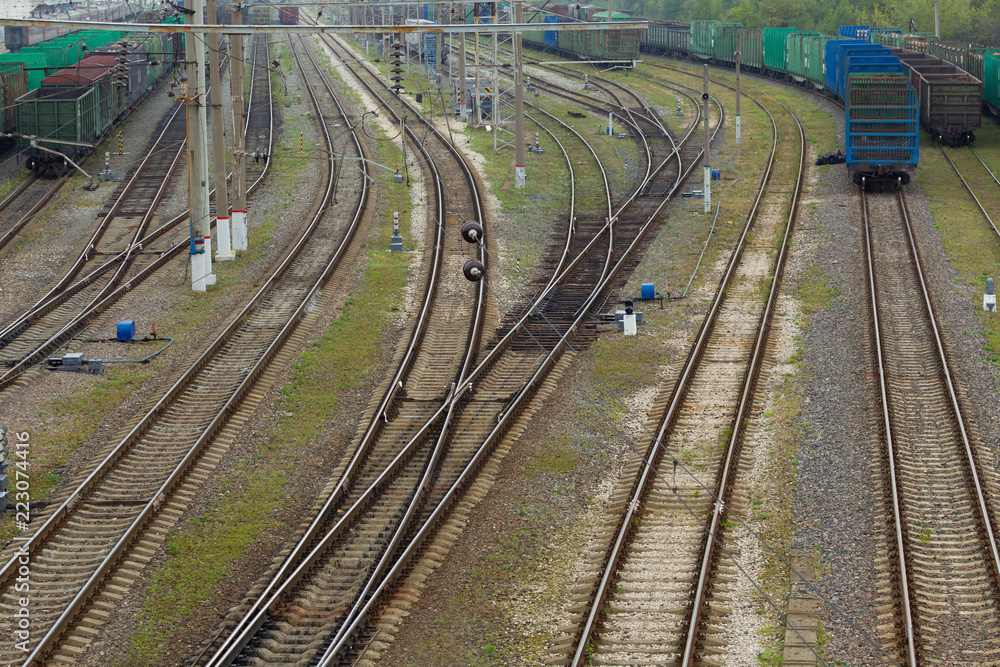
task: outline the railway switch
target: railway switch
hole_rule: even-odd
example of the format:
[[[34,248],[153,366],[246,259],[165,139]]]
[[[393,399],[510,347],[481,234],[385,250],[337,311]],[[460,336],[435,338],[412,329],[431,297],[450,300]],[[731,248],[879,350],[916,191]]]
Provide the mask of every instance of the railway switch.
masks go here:
[[[988,278],[987,283],[986,292],[983,297],[983,310],[987,312],[996,312],[996,296],[994,290],[994,278]]]
[[[463,273],[468,281],[475,282],[481,281],[485,274],[485,267],[482,262],[474,258],[467,260],[463,267]]]
[[[464,240],[470,243],[478,243],[482,240],[484,232],[482,225],[477,221],[471,220],[464,223],[461,229],[461,234]]]

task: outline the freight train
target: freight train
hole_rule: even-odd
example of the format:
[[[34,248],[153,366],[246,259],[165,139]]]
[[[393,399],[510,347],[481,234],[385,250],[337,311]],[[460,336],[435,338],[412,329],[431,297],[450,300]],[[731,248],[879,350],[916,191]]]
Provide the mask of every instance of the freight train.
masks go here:
[[[689,24],[653,21],[645,34],[641,49],[646,52],[711,61],[722,66],[734,66],[736,50],[741,52],[741,67],[758,73],[795,82],[838,97],[835,86],[831,86],[827,50],[829,41],[853,40],[886,47],[901,63],[904,75],[909,78],[919,102],[919,120],[934,140],[954,145],[974,141],[974,131],[980,126],[980,107],[997,110],[997,77],[1000,58],[984,49],[957,48],[922,34],[906,34],[897,29],[871,29],[867,26],[842,26],[837,37],[789,28],[747,29],[738,24],[713,22],[696,22]],[[915,57],[911,51],[925,52],[932,57]],[[979,70],[962,68],[962,63],[970,63]]]
[[[616,62],[631,67],[638,58],[644,29],[639,28],[580,31],[539,30],[523,32],[522,41],[524,46],[574,59],[606,61],[608,66]],[[554,13],[545,13],[537,7],[525,5],[522,13],[528,23],[568,23],[589,20],[599,22],[608,22],[607,11],[597,11],[591,7],[571,6],[555,6]],[[612,11],[611,22],[633,21],[633,17],[628,13]]]
[[[651,21],[646,30],[570,31],[525,32],[523,42],[526,46],[570,57],[597,60],[636,60],[640,51],[733,66],[739,52],[742,68],[812,86],[840,100],[845,105],[847,167],[855,183],[896,188],[909,182],[919,160],[919,123],[921,117],[913,71],[888,47],[868,42],[868,26],[843,26],[839,36],[833,38],[792,28],[746,29],[741,24],[699,20],[689,24],[666,21]],[[541,22],[553,24],[581,18],[551,14],[542,16]],[[578,14],[596,21],[607,20],[607,13],[592,12]],[[613,21],[629,21],[634,17],[624,14],[611,16]],[[961,129],[958,136],[971,137],[967,129]]]
[[[59,176],[69,169],[67,159],[77,162],[91,152],[96,145],[110,133],[111,129],[134,109],[183,58],[183,40],[181,34],[149,33],[128,33],[114,41],[90,48],[81,48],[82,57],[70,58],[75,61],[45,76],[37,87],[15,99],[13,119],[20,153],[26,158],[26,166],[38,175]],[[36,141],[43,138],[51,141]]]
[[[868,26],[843,26],[836,38],[789,28],[746,29],[741,24],[712,21],[694,21],[690,25],[668,22],[651,24],[641,47],[644,51],[694,59],[724,66],[733,66],[739,53],[741,68],[754,72],[796,82],[838,99],[845,107],[845,162],[855,183],[885,186],[894,189],[909,182],[919,160],[919,110],[917,94],[908,71],[897,55],[884,46],[868,42]]]

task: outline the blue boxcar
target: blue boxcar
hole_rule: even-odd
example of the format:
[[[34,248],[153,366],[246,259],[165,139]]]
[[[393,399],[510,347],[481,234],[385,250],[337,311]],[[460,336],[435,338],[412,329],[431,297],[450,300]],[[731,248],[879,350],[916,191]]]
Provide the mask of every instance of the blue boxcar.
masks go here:
[[[841,67],[837,74],[845,104],[846,163],[855,183],[866,181],[880,182],[894,187],[908,183],[918,161],[919,153],[919,111],[916,93],[912,87],[900,61],[883,47],[865,49],[855,43],[835,49]]]
[[[863,40],[853,39],[846,40],[829,40],[826,45],[826,81],[828,88],[837,94],[841,99],[845,99],[844,95],[846,82],[845,77],[845,69],[847,57],[851,53],[859,53],[865,51],[886,51],[886,48],[880,45],[873,45]]]

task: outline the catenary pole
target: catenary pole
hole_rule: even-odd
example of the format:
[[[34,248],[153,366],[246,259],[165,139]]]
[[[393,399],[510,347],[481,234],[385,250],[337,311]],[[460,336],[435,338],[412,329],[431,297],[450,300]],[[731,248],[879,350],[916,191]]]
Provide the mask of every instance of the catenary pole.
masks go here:
[[[245,64],[244,38],[243,34],[232,34],[231,40],[230,88],[232,101],[233,129],[233,169],[232,184],[233,190],[232,223],[232,247],[234,251],[247,251],[246,196],[246,186],[244,106],[244,82],[246,69]],[[233,7],[232,24],[237,25],[242,23],[242,4],[238,3]]]
[[[225,147],[224,124],[222,101],[219,37],[213,34],[209,39],[210,46],[209,51],[209,105],[211,109],[211,116],[213,140],[212,154],[213,160],[213,182],[215,190],[216,212],[216,236],[219,242],[215,260],[226,261],[234,259],[231,241],[227,176],[227,163]],[[218,23],[216,8],[216,0],[206,0],[207,23]]]
[[[192,239],[191,251],[192,288],[196,291],[205,291],[215,280],[211,264],[211,233],[208,194],[207,117],[205,101],[206,86],[204,48],[204,33],[195,32],[185,36],[186,84],[185,101],[186,107],[188,182]],[[192,0],[190,8],[194,13],[186,15],[186,22],[195,26],[204,24],[203,0]]]
[[[515,184],[517,188],[525,188],[526,180],[523,103],[524,92],[523,87],[523,71],[522,38],[520,33],[515,33],[514,38],[515,95]],[[515,22],[520,23],[522,19],[522,3],[518,1],[514,3]]]

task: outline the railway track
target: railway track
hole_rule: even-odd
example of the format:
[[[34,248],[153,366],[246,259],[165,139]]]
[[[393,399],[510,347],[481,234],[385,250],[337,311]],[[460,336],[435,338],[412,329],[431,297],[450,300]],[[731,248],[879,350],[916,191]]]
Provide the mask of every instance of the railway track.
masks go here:
[[[387,497],[400,498],[419,476],[394,460],[321,539],[318,530],[294,550],[299,554],[312,544],[312,553],[300,562],[291,557],[282,567],[283,573],[256,602],[235,631],[208,664],[280,664],[308,660],[311,664],[330,665],[352,660],[357,648],[371,645],[370,621],[430,535],[536,392],[574,336],[578,327],[568,325],[553,346],[516,344],[522,336],[531,337],[526,325],[572,275],[582,271],[576,261],[569,262],[520,320],[521,327],[513,328],[482,352],[475,366],[440,409],[455,415],[450,428],[442,429],[432,452],[424,455],[439,459],[438,465],[428,464],[412,503],[397,506],[397,514],[404,516],[403,524],[365,523],[363,528],[352,528],[350,523]],[[573,323],[580,326],[601,304],[667,200],[611,263],[597,262],[604,269],[589,268],[591,282],[586,290],[577,292]],[[390,544],[373,555],[369,547],[378,529]],[[362,589],[354,599],[342,595],[344,586]],[[575,260],[592,255],[603,258],[611,255],[586,249]],[[592,238],[593,242],[608,235],[608,226]],[[375,417],[387,414],[379,408]]]
[[[950,151],[939,145],[942,154],[960,180],[997,237],[1000,238],[1000,231],[993,217],[1000,208],[1000,181],[993,172],[980,157],[971,146],[961,149]],[[974,159],[958,159],[962,164],[962,170],[949,153],[953,152],[957,155],[967,155]]]
[[[595,583],[580,586],[576,599],[584,610],[578,614],[575,629],[558,636],[551,647],[554,661],[562,658],[569,664],[691,664],[704,658],[705,633],[712,635],[713,653],[725,653],[717,638],[725,632],[727,609],[717,609],[715,600],[702,600],[705,591],[714,589],[724,601],[731,568],[719,565],[713,538],[726,542],[724,513],[736,483],[746,421],[767,346],[767,336],[776,301],[803,177],[804,135],[794,116],[787,109],[786,132],[780,132],[773,117],[774,145],[755,205],[722,277],[714,299],[675,384],[658,399],[659,412],[646,424],[653,436],[627,468],[616,492],[606,524],[590,550],[591,566],[579,579]],[[769,183],[778,150],[783,154],[799,154],[798,173],[788,174],[795,184],[790,202],[786,191]],[[658,470],[683,461],[685,466],[680,475],[659,475]],[[769,278],[764,294],[759,286]]]
[[[995,480],[983,471],[979,462],[986,453],[985,444],[971,438],[961,405],[961,395],[942,340],[903,193],[893,196],[870,195],[861,193],[869,283],[873,353],[880,399],[880,423],[884,445],[881,465],[890,522],[889,550],[896,587],[892,597],[896,621],[888,648],[901,665],[938,664],[957,665],[994,664],[1000,661],[1000,590],[998,584],[1000,565],[993,510],[996,494]]]
[[[119,590],[136,582],[149,558],[149,550],[155,550],[232,442],[232,433],[248,418],[238,412],[257,382],[290,341],[296,341],[297,327],[355,239],[367,197],[367,181],[359,176],[344,176],[358,183],[353,216],[328,214],[333,185],[332,141],[322,125],[331,156],[323,163],[325,190],[321,189],[314,207],[312,220],[276,271],[200,357],[178,379],[147,413],[138,417],[124,438],[101,453],[103,457],[82,483],[56,499],[47,515],[34,518],[31,536],[13,545],[32,562],[32,633],[29,656],[13,644],[18,594],[13,587],[21,556],[10,548],[0,574],[4,594],[0,598],[0,626],[4,639],[0,647],[0,662],[38,664],[50,656],[54,662],[70,662],[84,652],[117,604]],[[354,150],[363,152],[356,136]],[[316,104],[317,117],[324,116],[321,107]]]
[[[484,283],[469,283],[462,275],[462,264],[475,252],[485,264],[485,248],[465,245],[457,235],[465,220],[483,220],[484,210],[478,185],[461,155],[437,132],[407,128],[407,138],[434,183],[425,186],[435,211],[432,256],[421,311],[409,332],[409,338],[398,369],[353,444],[354,454],[305,534],[230,633],[215,650],[208,664],[254,663],[287,664],[315,658],[342,631],[356,601],[365,598],[367,588],[376,581],[411,522],[413,508],[419,507],[442,454],[441,435],[453,427],[455,385],[463,380],[480,345],[487,303]],[[398,122],[401,114],[412,112],[373,82],[376,78],[360,64],[354,79]],[[352,60],[333,42],[326,40],[327,47],[345,62]]]
[[[149,153],[128,182],[123,182],[109,207],[102,211],[102,218],[76,261],[57,284],[27,311],[0,330],[0,364],[8,369],[0,378],[0,386],[6,385],[60,344],[70,335],[66,327],[80,314],[104,296],[118,284],[138,254],[140,240],[144,237],[155,210],[182,156],[185,143],[185,118],[178,104],[166,121]],[[123,254],[122,260],[105,272],[91,276],[102,265],[107,257]],[[90,279],[74,290],[69,289],[78,275]],[[99,279],[110,272],[106,280]]]
[[[34,305],[0,329],[0,368],[8,367],[0,377],[0,391],[22,380],[23,376],[92,323],[116,300],[148,278],[187,248],[187,235],[178,234],[178,226],[188,218],[187,210],[154,230],[148,231],[150,221],[184,150],[184,117],[178,104],[146,158],[130,179],[119,187],[113,204],[105,210],[104,217],[77,260],[60,280]],[[270,154],[274,120],[268,71],[268,40],[256,38],[250,104],[245,132],[258,134],[256,141],[264,141],[266,127],[266,148],[259,149]],[[270,163],[265,159],[248,166],[249,193],[262,181]]]
[[[17,235],[23,227],[49,203],[69,177],[68,174],[52,182],[33,175],[26,179],[0,202],[0,250],[6,247]]]

